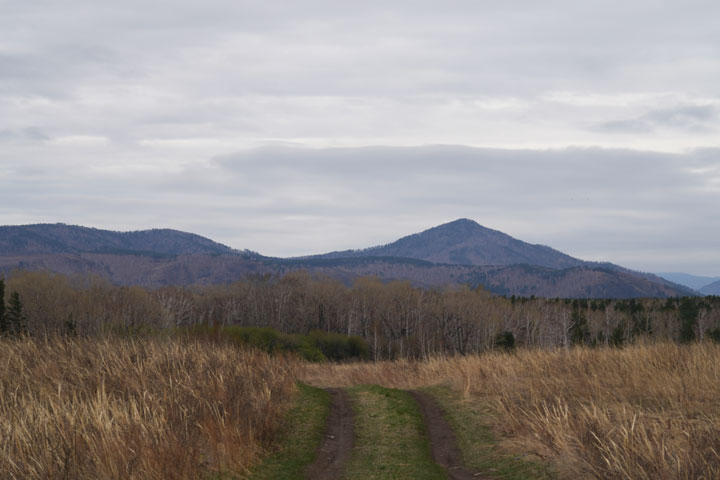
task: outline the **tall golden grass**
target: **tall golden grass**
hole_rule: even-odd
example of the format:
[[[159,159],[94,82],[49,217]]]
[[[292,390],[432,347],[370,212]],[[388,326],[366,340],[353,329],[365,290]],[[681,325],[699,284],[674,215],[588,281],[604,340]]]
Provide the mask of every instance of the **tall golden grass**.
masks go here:
[[[304,374],[307,381],[319,385],[346,386],[356,384],[377,384],[398,388],[412,388],[445,383],[464,393],[467,401],[491,406],[493,426],[504,443],[513,449],[538,455],[553,466],[561,477],[611,479],[720,479],[720,346],[708,344],[687,346],[662,344],[635,346],[622,349],[578,349],[546,351],[523,351],[454,358],[437,358],[422,362],[407,361],[308,367]]]
[[[254,462],[273,438],[294,390],[297,364],[253,351],[243,351],[230,346],[188,341],[166,340],[80,340],[54,339],[9,341],[0,341],[0,478],[27,479],[189,479],[217,473],[241,473]]]

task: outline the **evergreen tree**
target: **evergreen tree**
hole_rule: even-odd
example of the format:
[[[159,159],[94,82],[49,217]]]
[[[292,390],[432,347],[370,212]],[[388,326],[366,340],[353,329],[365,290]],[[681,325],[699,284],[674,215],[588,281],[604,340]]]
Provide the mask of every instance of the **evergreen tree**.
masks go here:
[[[5,308],[4,297],[5,287],[4,280],[0,278],[0,338],[8,333],[8,327],[5,315]]]
[[[679,306],[678,311],[680,322],[680,343],[690,343],[696,340],[696,334],[695,332],[697,324],[700,307],[690,298],[683,298]]]
[[[513,350],[515,347],[515,339],[513,333],[509,331],[504,331],[496,335],[495,340],[495,347],[503,349],[507,351]]]
[[[590,342],[591,338],[591,333],[588,324],[587,319],[580,310],[576,309],[572,312],[571,320],[570,335],[570,339],[573,345],[583,345]]]
[[[8,305],[6,310],[5,317],[9,332],[11,336],[19,336],[27,333],[26,317],[23,312],[23,307],[18,292],[13,292],[9,298]]]

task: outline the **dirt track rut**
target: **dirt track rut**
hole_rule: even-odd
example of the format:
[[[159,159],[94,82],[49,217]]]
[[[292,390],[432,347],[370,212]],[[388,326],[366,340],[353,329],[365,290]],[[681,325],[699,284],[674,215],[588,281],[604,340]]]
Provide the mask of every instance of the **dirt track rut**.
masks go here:
[[[354,441],[353,427],[354,421],[354,415],[349,395],[346,391],[339,389],[327,389],[331,396],[331,403],[327,421],[327,425],[324,439],[319,448],[315,461],[306,468],[305,473],[306,480],[337,480],[341,478],[345,466],[350,457]]]
[[[315,461],[305,469],[305,478],[309,480],[336,480],[342,478],[344,469],[351,456],[354,440],[353,426],[354,422],[354,414],[349,394],[343,389],[327,389],[331,396],[331,402],[324,439],[318,450]],[[457,444],[455,433],[445,418],[442,409],[435,399],[424,391],[408,391],[417,403],[426,428],[430,444],[433,461],[447,470],[450,480],[481,480],[485,477],[466,468],[462,459],[462,454]]]
[[[442,410],[438,403],[429,394],[419,391],[409,391],[418,404],[429,438],[433,460],[439,465],[447,469],[448,475],[451,480],[480,480],[484,478],[480,473],[473,472],[465,468],[461,451],[458,446],[454,431],[445,418]]]

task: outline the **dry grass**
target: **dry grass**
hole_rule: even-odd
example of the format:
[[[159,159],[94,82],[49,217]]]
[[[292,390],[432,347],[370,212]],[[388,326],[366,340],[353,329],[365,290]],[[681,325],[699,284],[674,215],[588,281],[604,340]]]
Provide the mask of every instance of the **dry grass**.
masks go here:
[[[460,358],[436,359],[424,362],[398,362],[310,367],[305,372],[306,380],[314,384],[340,386],[360,384],[379,384],[387,387],[412,388],[437,384],[447,384],[464,393],[468,400],[490,405],[495,413],[493,425],[506,446],[537,455],[550,462],[561,476],[568,478],[637,479],[720,479],[720,347],[713,345],[680,346],[664,344],[615,349],[583,349],[547,351],[522,351],[512,354],[490,354]]]
[[[244,351],[225,345],[165,340],[24,340],[0,342],[0,479],[181,479],[198,478],[218,472],[243,472],[272,440],[295,388],[296,364],[253,351]]]

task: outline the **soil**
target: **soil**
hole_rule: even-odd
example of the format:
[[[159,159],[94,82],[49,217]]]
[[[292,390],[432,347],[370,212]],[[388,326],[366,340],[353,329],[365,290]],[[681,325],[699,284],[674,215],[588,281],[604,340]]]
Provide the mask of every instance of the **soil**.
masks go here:
[[[309,480],[336,480],[342,477],[343,470],[350,457],[352,451],[354,440],[353,426],[354,422],[354,415],[349,394],[345,391],[340,389],[327,389],[331,396],[331,403],[327,421],[325,436],[323,441],[318,449],[315,461],[306,468],[305,477]]]
[[[439,465],[447,469],[449,478],[453,480],[480,480],[486,478],[479,473],[473,472],[465,468],[461,451],[458,446],[454,431],[445,418],[442,409],[436,401],[429,394],[419,391],[409,391],[418,404],[422,416],[427,429],[433,460]]]

